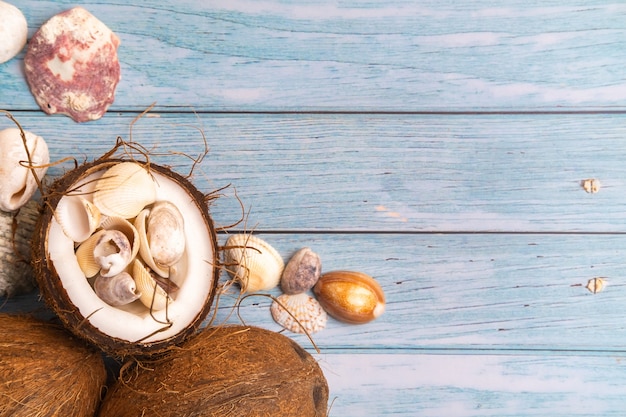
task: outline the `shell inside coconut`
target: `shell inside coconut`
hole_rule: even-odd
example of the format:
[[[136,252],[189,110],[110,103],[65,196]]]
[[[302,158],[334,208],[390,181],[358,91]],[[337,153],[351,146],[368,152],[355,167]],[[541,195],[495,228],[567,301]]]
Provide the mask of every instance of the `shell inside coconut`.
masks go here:
[[[184,238],[186,243],[179,259],[167,269],[169,276],[159,279],[166,282],[166,288],[175,288],[158,307],[156,302],[145,304],[135,296],[129,304],[113,306],[100,298],[94,290],[94,278],[82,271],[76,249],[81,243],[70,238],[64,230],[69,227],[56,208],[63,206],[63,199],[79,196],[95,204],[101,199],[104,183],[101,179],[111,177],[119,166],[131,162],[119,160],[101,160],[81,166],[56,181],[47,192],[33,245],[34,268],[41,291],[47,303],[74,334],[96,345],[105,351],[116,356],[136,355],[143,356],[164,352],[170,347],[183,341],[195,332],[210,310],[218,280],[217,243],[213,225],[204,196],[185,178],[166,168],[152,164],[147,167],[135,162],[154,184],[153,202],[149,198],[132,210],[123,214],[131,224],[139,210],[161,201],[167,201],[176,205],[184,220]],[[146,263],[134,248],[132,257],[123,271],[132,275],[138,263]],[[128,179],[113,187],[120,193],[133,192],[132,178],[135,174],[129,174]],[[106,224],[108,219],[117,215],[109,206],[103,209],[101,225]],[[135,200],[143,199],[145,185],[138,185],[134,192]],[[135,291],[154,291],[156,297],[159,287],[140,287],[139,282]],[[140,244],[130,236],[131,245]],[[119,202],[124,201],[125,196],[118,196]],[[99,233],[100,226],[93,233]]]

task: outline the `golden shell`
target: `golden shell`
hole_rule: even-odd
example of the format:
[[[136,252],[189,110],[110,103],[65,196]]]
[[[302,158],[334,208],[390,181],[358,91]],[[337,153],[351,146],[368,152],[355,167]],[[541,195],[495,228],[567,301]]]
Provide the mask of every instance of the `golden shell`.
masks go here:
[[[156,199],[156,186],[154,181],[146,168],[137,163],[131,162],[122,162],[109,168],[97,182],[93,197],[94,203],[100,210],[103,214],[114,217],[120,217],[128,219],[133,218],[146,206],[153,203]]]
[[[375,279],[365,273],[350,271],[332,271],[322,275],[313,290],[322,307],[332,316],[341,321],[354,324],[366,323],[380,316],[385,311],[385,298],[383,290]]]
[[[67,195],[60,200],[55,211],[55,217],[66,236],[75,242],[81,243],[91,236],[98,227],[101,220],[101,215],[100,211],[94,204],[83,197],[78,195]]]
[[[238,234],[230,237],[227,241],[225,247],[225,266],[234,280],[240,283],[242,290],[250,293],[265,290],[269,290],[277,286],[280,280],[284,267],[284,262],[281,256],[273,247],[263,240],[255,236],[247,234]]]
[[[320,331],[325,327],[327,320],[327,314],[317,300],[305,293],[293,294],[295,295],[285,294],[280,295],[272,304],[270,309],[273,319],[284,328],[295,333],[302,333],[306,332],[310,334]]]
[[[137,285],[137,289],[141,294],[139,300],[152,311],[156,311],[163,310],[166,306],[170,299],[167,293],[158,285],[148,269],[138,260],[135,260],[133,264],[133,270],[132,275]]]

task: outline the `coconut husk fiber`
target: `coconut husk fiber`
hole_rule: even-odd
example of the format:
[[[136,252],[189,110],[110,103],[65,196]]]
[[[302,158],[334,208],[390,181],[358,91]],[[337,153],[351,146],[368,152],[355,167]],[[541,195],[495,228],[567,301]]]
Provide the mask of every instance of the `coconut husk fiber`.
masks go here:
[[[160,359],[141,363],[122,373],[118,381],[108,392],[102,404],[99,417],[149,416],[172,417],[236,416],[311,417],[326,416],[329,392],[327,382],[320,367],[314,358],[290,338],[274,332],[258,328],[245,326],[226,326],[205,329],[197,336]]]
[[[61,327],[49,322],[44,322],[31,318],[2,314],[0,318],[0,327],[2,334],[0,341],[0,416],[23,417],[69,417],[93,416],[100,402],[107,375],[101,354],[92,350],[71,336]]]

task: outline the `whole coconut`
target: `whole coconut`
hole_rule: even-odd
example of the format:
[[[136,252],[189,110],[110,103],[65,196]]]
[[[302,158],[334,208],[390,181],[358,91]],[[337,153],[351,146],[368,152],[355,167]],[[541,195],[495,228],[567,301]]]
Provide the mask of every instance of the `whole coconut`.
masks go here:
[[[329,391],[323,372],[313,357],[291,339],[280,334],[259,328],[243,326],[227,326],[205,329],[199,335],[159,360],[144,362],[119,379],[106,395],[100,411],[99,417],[152,416],[168,417],[237,416],[286,416],[313,417],[326,416]]]
[[[70,336],[63,328],[52,323],[40,321],[32,318],[6,315],[0,315],[0,327],[2,331],[2,340],[0,340],[0,356],[2,363],[0,367],[0,416],[25,417],[39,416],[56,417],[72,417],[93,416],[100,402],[107,375],[102,356]]]

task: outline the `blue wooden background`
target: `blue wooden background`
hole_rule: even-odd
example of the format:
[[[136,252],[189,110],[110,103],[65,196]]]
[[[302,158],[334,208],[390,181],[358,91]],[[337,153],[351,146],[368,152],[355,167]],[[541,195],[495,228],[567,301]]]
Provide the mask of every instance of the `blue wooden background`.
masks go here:
[[[333,320],[313,338],[322,353],[316,354],[330,384],[333,416],[620,416],[626,412],[626,79],[626,3],[597,1],[410,1],[148,0],[144,1],[80,3],[119,35],[122,76],[112,109],[100,120],[79,125],[64,116],[47,116],[38,110],[23,76],[23,54],[0,66],[0,109],[10,110],[25,128],[46,138],[53,158],[93,159],[111,147],[117,136],[128,138],[131,120],[156,101],[153,111],[134,125],[133,139],[162,154],[154,159],[187,173],[192,161],[167,153],[173,151],[196,155],[203,150],[202,129],[211,151],[192,179],[205,193],[231,184],[212,208],[217,225],[229,225],[240,217],[239,197],[246,209],[247,221],[228,233],[254,229],[286,258],[304,245],[321,254],[324,269],[356,269],[379,279],[388,297],[387,313],[373,323],[352,327]],[[78,4],[65,1],[11,1],[25,13],[31,34],[52,15]],[[239,313],[246,323],[279,330],[270,317],[267,298],[245,298]],[[35,293],[4,301],[0,311],[28,311],[44,308]],[[223,296],[217,321],[237,322],[234,293]],[[609,285],[595,295],[584,288],[593,277],[604,277]],[[587,194],[579,182],[594,177],[603,183],[599,193]],[[72,165],[63,164],[48,170],[53,178]],[[306,337],[292,336],[311,352],[315,352]]]

